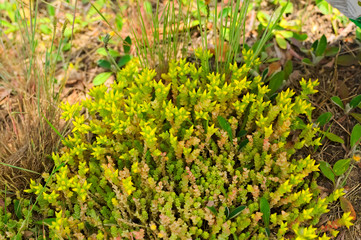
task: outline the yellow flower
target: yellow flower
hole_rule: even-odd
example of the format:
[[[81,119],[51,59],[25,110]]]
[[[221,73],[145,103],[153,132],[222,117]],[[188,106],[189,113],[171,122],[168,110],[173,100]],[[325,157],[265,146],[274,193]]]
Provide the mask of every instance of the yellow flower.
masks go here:
[[[134,186],[133,188],[133,184],[131,178],[132,178],[131,176],[125,179],[122,179],[122,181],[124,189],[127,193],[129,195],[134,191],[137,189]]]
[[[339,224],[347,227],[348,228],[354,224],[350,221],[354,220],[354,217],[349,215],[351,215],[351,212],[346,212],[348,213],[344,213],[341,219],[338,220],[338,222]]]
[[[353,155],[353,160],[357,162],[359,162],[361,160],[361,156],[359,155]]]
[[[269,138],[273,132],[272,125],[272,124],[268,127],[264,127],[265,134],[265,138]]]
[[[135,162],[135,164],[134,162],[131,168],[132,172],[134,173],[138,173],[139,172],[138,163],[139,162]]]
[[[332,239],[325,234],[327,233],[324,233],[323,236],[318,238],[318,240],[327,240]]]
[[[151,224],[150,227],[150,229],[154,231],[155,229],[156,231],[157,227],[155,224]]]
[[[114,207],[115,205],[115,207],[119,206],[119,204],[116,198],[112,198],[111,201]]]

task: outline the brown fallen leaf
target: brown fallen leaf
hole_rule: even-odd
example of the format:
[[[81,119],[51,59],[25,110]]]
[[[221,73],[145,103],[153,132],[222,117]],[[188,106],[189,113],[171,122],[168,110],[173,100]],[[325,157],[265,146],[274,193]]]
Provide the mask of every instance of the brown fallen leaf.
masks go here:
[[[340,81],[337,81],[337,91],[338,95],[341,99],[345,99],[349,98],[349,90],[347,86],[344,82],[345,81]]]
[[[280,59],[281,63],[285,63],[287,58],[287,56],[284,50],[280,49],[277,44],[276,40],[274,38],[274,50],[276,54],[276,56]]]
[[[359,56],[355,56],[351,54],[347,54],[339,56],[338,56],[337,60],[337,64],[341,66],[349,66],[354,65],[358,63],[360,59]]]
[[[301,41],[298,40],[294,38],[290,38],[289,41],[290,39],[291,44],[295,46],[299,49],[303,48],[303,46],[301,42]]]
[[[84,80],[84,74],[82,74],[75,69],[71,69],[69,72],[68,78],[66,83],[67,84],[65,85],[70,87],[77,83],[77,82],[82,80],[83,78]]]
[[[333,68],[334,66],[335,59],[333,57],[332,60],[328,62],[328,63],[324,65],[324,67],[329,68]]]
[[[34,233],[30,231],[24,231],[23,233],[23,237],[26,239],[31,238],[29,237],[33,236]]]
[[[268,76],[270,76],[275,73],[280,71],[281,69],[281,65],[280,61],[277,61],[272,63],[268,66],[269,71],[268,74]]]
[[[7,89],[3,87],[0,87],[0,101],[9,95],[10,95],[11,91],[10,89]]]
[[[296,70],[292,72],[289,77],[289,81],[300,81],[303,75],[302,74],[300,70]]]
[[[351,212],[350,215],[350,217],[353,217],[353,220],[356,220],[357,216],[356,217],[356,213],[350,201],[344,197],[340,197],[341,208],[342,208],[344,212]]]

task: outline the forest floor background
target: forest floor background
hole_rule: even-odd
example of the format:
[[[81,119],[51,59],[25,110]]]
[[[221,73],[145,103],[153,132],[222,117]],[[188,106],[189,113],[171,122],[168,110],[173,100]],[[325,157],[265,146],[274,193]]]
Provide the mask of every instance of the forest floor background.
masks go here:
[[[314,159],[327,161],[331,166],[339,159],[349,158],[350,146],[349,140],[352,129],[361,120],[347,114],[329,99],[334,96],[338,96],[346,103],[361,93],[361,60],[360,41],[356,36],[356,26],[334,10],[327,14],[313,1],[293,1],[293,10],[282,19],[289,22],[298,21],[302,32],[308,36],[304,42],[288,37],[286,50],[281,48],[273,37],[265,51],[270,58],[279,59],[270,63],[264,63],[263,68],[268,67],[274,71],[283,69],[287,60],[292,60],[293,70],[284,87],[289,87],[297,91],[301,77],[320,80],[319,93],[312,96],[310,100],[315,108],[313,118],[317,119],[322,113],[329,112],[333,115],[330,123],[323,128],[345,140],[343,144],[324,139],[323,144],[316,152],[311,151],[299,154],[311,154]],[[138,9],[136,4],[130,1],[124,2],[104,2],[99,11],[109,20],[109,25],[91,6],[88,1],[77,1],[76,11],[74,11],[75,1],[67,3],[59,0],[49,2],[55,8],[49,11],[49,3],[39,1],[37,57],[35,63],[40,73],[44,71],[46,51],[52,45],[52,16],[57,18],[54,45],[58,45],[61,37],[65,20],[69,22],[64,34],[68,39],[63,44],[53,75],[59,84],[54,84],[54,92],[59,93],[59,100],[75,103],[85,98],[88,91],[93,85],[93,79],[105,69],[98,64],[104,57],[99,49],[104,47],[101,37],[116,29],[120,37],[124,39],[133,34],[133,30],[141,32],[141,26],[130,24],[140,11],[146,19],[147,6],[155,7],[155,0],[148,1]],[[34,163],[36,157],[29,158],[29,152],[40,151],[28,143],[29,128],[42,122],[35,122],[37,107],[24,107],[24,97],[36,105],[36,85],[32,82],[28,82],[24,73],[20,70],[29,59],[24,53],[22,47],[21,29],[16,29],[6,0],[0,0],[0,19],[2,20],[0,50],[0,78],[7,81],[0,81],[0,141],[6,151],[0,151],[0,159],[5,162],[38,172],[50,170],[48,164]],[[336,239],[361,239],[361,164],[352,169],[345,186],[346,197],[356,212],[357,219],[351,229],[343,229]],[[303,64],[302,59],[309,56],[301,50],[309,49],[314,41],[320,39],[323,34],[327,38],[327,46],[340,48],[335,56],[325,57],[314,66]],[[258,37],[257,27],[259,23],[257,16],[259,11],[271,15],[275,8],[274,1],[266,1],[259,4],[258,8],[250,11],[246,25],[247,30],[246,41],[250,46]],[[19,190],[26,188],[30,177],[34,177],[34,173],[27,173],[0,165],[0,176],[20,176],[12,183]],[[51,134],[38,143],[54,145],[48,149],[43,146],[41,152],[50,153],[59,141],[56,134]],[[337,203],[319,224],[341,217],[342,210]],[[116,50],[122,57],[125,53],[117,35],[113,35],[109,48]],[[325,195],[333,191],[332,183],[321,175],[318,181]],[[197,27],[192,27],[192,41],[196,46],[201,38]],[[32,121],[25,117],[14,117],[14,113],[20,113],[26,110]],[[136,56],[135,44],[132,44],[129,55]],[[104,83],[109,84],[115,79],[113,74]],[[361,108],[356,108],[352,113],[361,114]],[[58,128],[64,129],[64,122],[59,122]],[[25,9],[30,6],[29,2],[23,1]],[[186,50],[192,56],[193,46]],[[72,22],[74,15],[76,20],[73,25]],[[50,127],[45,131],[54,131]],[[4,202],[0,199],[0,205]],[[151,23],[145,21],[146,25]]]

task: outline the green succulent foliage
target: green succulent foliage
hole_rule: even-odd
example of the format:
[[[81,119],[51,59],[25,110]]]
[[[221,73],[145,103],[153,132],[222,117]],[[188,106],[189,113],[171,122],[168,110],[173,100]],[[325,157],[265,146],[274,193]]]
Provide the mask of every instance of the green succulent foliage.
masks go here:
[[[90,98],[77,105],[62,104],[64,120],[73,119],[73,133],[64,140],[64,149],[52,155],[56,166],[66,163],[47,183],[45,190],[39,198],[38,211],[47,219],[52,218],[48,209],[55,209],[55,220],[49,224],[49,238],[90,237],[101,239],[121,238],[130,239],[233,239],[254,239],[281,238],[289,233],[305,240],[323,234],[322,230],[315,227],[322,213],[326,213],[328,204],[342,195],[342,191],[336,191],[326,198],[320,198],[316,182],[318,167],[310,157],[301,158],[293,156],[301,147],[321,144],[311,121],[312,108],[307,96],[316,92],[317,81],[300,81],[303,91],[298,95],[288,89],[277,94],[273,101],[269,100],[267,94],[270,90],[262,81],[261,76],[254,77],[249,72],[259,61],[251,62],[253,51],[242,51],[246,62],[244,66],[230,65],[230,75],[205,72],[203,67],[183,60],[170,62],[168,72],[158,79],[154,70],[140,69],[136,59],[131,60],[117,75],[117,81],[109,89],[103,85],[97,86],[89,91]],[[309,121],[292,144],[287,139],[297,131],[295,127],[300,116]],[[35,193],[44,187],[40,184],[32,183],[29,191]],[[198,58],[209,58],[211,54],[198,52]]]
[[[25,229],[34,236],[36,232],[40,232],[39,227],[44,227],[38,224],[34,221],[35,217],[33,215],[30,210],[31,205],[31,201],[27,199],[18,198],[14,197],[5,197],[3,202],[0,200],[0,240],[10,239],[15,240],[19,240],[23,239],[24,233],[23,228],[24,230],[24,221],[26,216],[30,215],[30,220],[28,223],[34,227]],[[38,206],[34,208],[38,211]],[[38,239],[44,239],[39,237]],[[50,210],[49,212],[54,211]]]

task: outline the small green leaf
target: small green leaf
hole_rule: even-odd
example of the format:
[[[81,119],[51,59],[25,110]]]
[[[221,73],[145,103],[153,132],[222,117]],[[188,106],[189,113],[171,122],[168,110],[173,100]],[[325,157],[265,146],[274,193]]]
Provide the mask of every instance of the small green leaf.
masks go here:
[[[361,126],[360,124],[356,124],[353,128],[352,132],[351,133],[350,144],[352,149],[357,143],[358,143],[361,137]]]
[[[269,69],[270,68],[266,68],[262,73],[262,81],[264,81],[265,80],[267,75],[268,75]]]
[[[247,206],[240,206],[231,211],[229,215],[226,220],[229,220],[238,216],[246,207]]]
[[[341,99],[337,96],[333,96],[332,98],[331,96],[331,101],[341,108],[342,109],[344,110],[344,108],[345,110],[344,105]]]
[[[194,20],[190,22],[189,28],[192,28],[199,25],[199,20]]]
[[[327,178],[333,182],[334,185],[335,183],[335,174],[333,172],[329,163],[322,161],[321,160],[319,167],[323,175]]]
[[[270,236],[270,231],[269,227],[267,227],[265,228],[266,234],[269,238]]]
[[[282,7],[285,7],[284,11],[284,15],[285,14],[293,13],[293,3],[291,2],[285,1],[281,1],[279,2]]]
[[[264,11],[258,11],[257,14],[257,18],[260,23],[264,26],[267,26],[268,22],[269,22],[271,17]]]
[[[339,160],[335,163],[333,167],[333,171],[336,176],[340,176],[346,172],[349,168],[351,160],[352,159],[342,159],[340,160]]]
[[[266,228],[270,227],[269,226],[270,216],[270,206],[266,198],[265,197],[261,197],[260,200],[260,210],[263,215],[262,214],[262,218],[264,222]]]
[[[66,52],[66,51],[70,50],[71,46],[71,44],[72,43],[68,42],[64,44],[62,48],[62,51]]]
[[[239,149],[241,149],[249,143],[249,140],[247,139],[243,140],[239,145]]]
[[[110,69],[111,67],[111,63],[109,61],[102,59],[101,59],[97,61],[97,64],[101,67],[105,69]]]
[[[133,141],[135,147],[139,152],[143,152],[143,148],[144,150],[143,146],[140,141],[136,140]]]
[[[121,31],[123,26],[123,21],[122,17],[118,14],[117,13],[115,20],[116,26],[118,31]]]
[[[120,68],[127,64],[131,59],[131,56],[130,55],[126,55],[121,58],[120,59],[117,64]]]
[[[328,15],[332,13],[332,7],[325,1],[319,1],[317,4],[317,6],[321,12],[325,15]]]
[[[232,14],[232,10],[231,7],[227,7],[223,8],[223,10],[218,14],[218,18],[222,18],[220,17],[224,18],[231,15]]]
[[[246,135],[247,133],[247,131],[243,129],[244,130],[242,130],[237,133],[237,137],[242,137]]]
[[[277,61],[279,61],[281,59],[276,57],[274,58],[270,58],[266,60],[266,63],[271,63]]]
[[[18,219],[21,219],[22,218],[22,214],[21,203],[19,200],[15,200],[14,203],[14,210],[16,215]]]
[[[95,86],[103,84],[112,74],[112,72],[105,72],[98,74],[93,80],[93,85]]]
[[[226,119],[221,116],[218,116],[217,119],[219,124],[224,131],[226,131],[231,142],[233,139],[232,130],[230,125]]]
[[[288,60],[285,64],[283,70],[284,70],[285,78],[286,79],[288,79],[290,75],[293,71],[293,65],[291,60]]]
[[[322,35],[322,36],[317,46],[315,53],[316,56],[323,56],[325,52],[327,45],[327,40],[325,36],[326,35]]]
[[[339,51],[340,50],[339,47],[329,47],[331,48],[327,48],[325,52],[325,56],[326,56],[328,57],[337,55],[337,54]]]
[[[361,124],[361,114],[355,113],[351,113],[349,114],[353,117]]]
[[[124,41],[123,44],[124,53],[128,54],[130,52],[131,44],[132,42],[130,37],[128,36],[127,36]]]
[[[303,41],[305,41],[308,37],[308,35],[304,33],[303,34],[295,33],[294,32],[293,36],[296,40]]]
[[[282,37],[288,39],[286,38],[290,38],[293,37],[293,33],[292,31],[282,30],[281,31],[277,31],[277,34],[280,34]]]
[[[331,114],[333,113],[327,112],[322,114],[317,118],[316,122],[318,122],[321,127],[325,125],[325,124],[329,122],[333,115]]]
[[[41,32],[47,35],[50,35],[52,32],[52,30],[48,25],[42,24],[39,26]]]
[[[361,41],[361,28],[357,28],[356,30],[356,34],[354,35],[356,35],[356,39],[359,41]]]
[[[308,58],[304,58],[303,57],[302,62],[307,65],[314,66],[313,62]]]
[[[344,144],[344,140],[338,136],[332,133],[328,132],[324,132],[324,135],[330,140],[334,142],[338,142],[339,143]]]
[[[217,211],[215,207],[213,206],[209,207],[208,205],[207,207],[213,214],[217,215]]]
[[[109,51],[109,55],[114,58],[119,57],[120,55],[120,53],[112,49],[107,50]],[[106,51],[105,48],[99,48],[98,50],[97,48],[97,53],[103,56],[108,56]]]
[[[150,15],[152,15],[152,5],[149,1],[145,1],[144,4],[144,8],[146,13]]]
[[[279,71],[272,76],[269,81],[269,85],[270,93],[269,91],[268,96],[270,96],[278,90],[282,85],[285,78],[285,74],[284,71]]]
[[[229,216],[230,215],[230,211],[228,207],[225,207],[225,212],[227,220]]]
[[[205,131],[206,134],[208,131],[208,126],[209,120],[207,120],[203,119],[202,124],[203,122],[203,127]]]
[[[146,154],[145,155],[146,160],[150,161],[152,157],[150,151],[151,150],[147,150]]]
[[[296,119],[294,120],[296,120],[294,125],[293,125],[290,127],[294,130],[301,130],[305,129],[306,125],[302,119],[298,117],[296,117]]]
[[[356,108],[361,102],[361,94],[357,96],[352,99],[349,104],[351,108]]]
[[[49,16],[55,16],[55,10],[54,6],[50,5],[52,4],[47,4],[47,8]]]
[[[55,220],[56,222],[56,218],[48,218],[40,221],[36,221],[35,224],[44,225],[50,226]]]
[[[315,56],[313,59],[313,64],[316,65],[322,60],[324,59],[324,56]]]
[[[319,42],[319,40],[316,40],[316,42],[315,40],[311,46],[311,50],[314,51],[316,50]]]
[[[276,41],[280,48],[285,49],[287,49],[287,42],[282,36],[278,35],[277,34],[275,38],[276,40]]]

